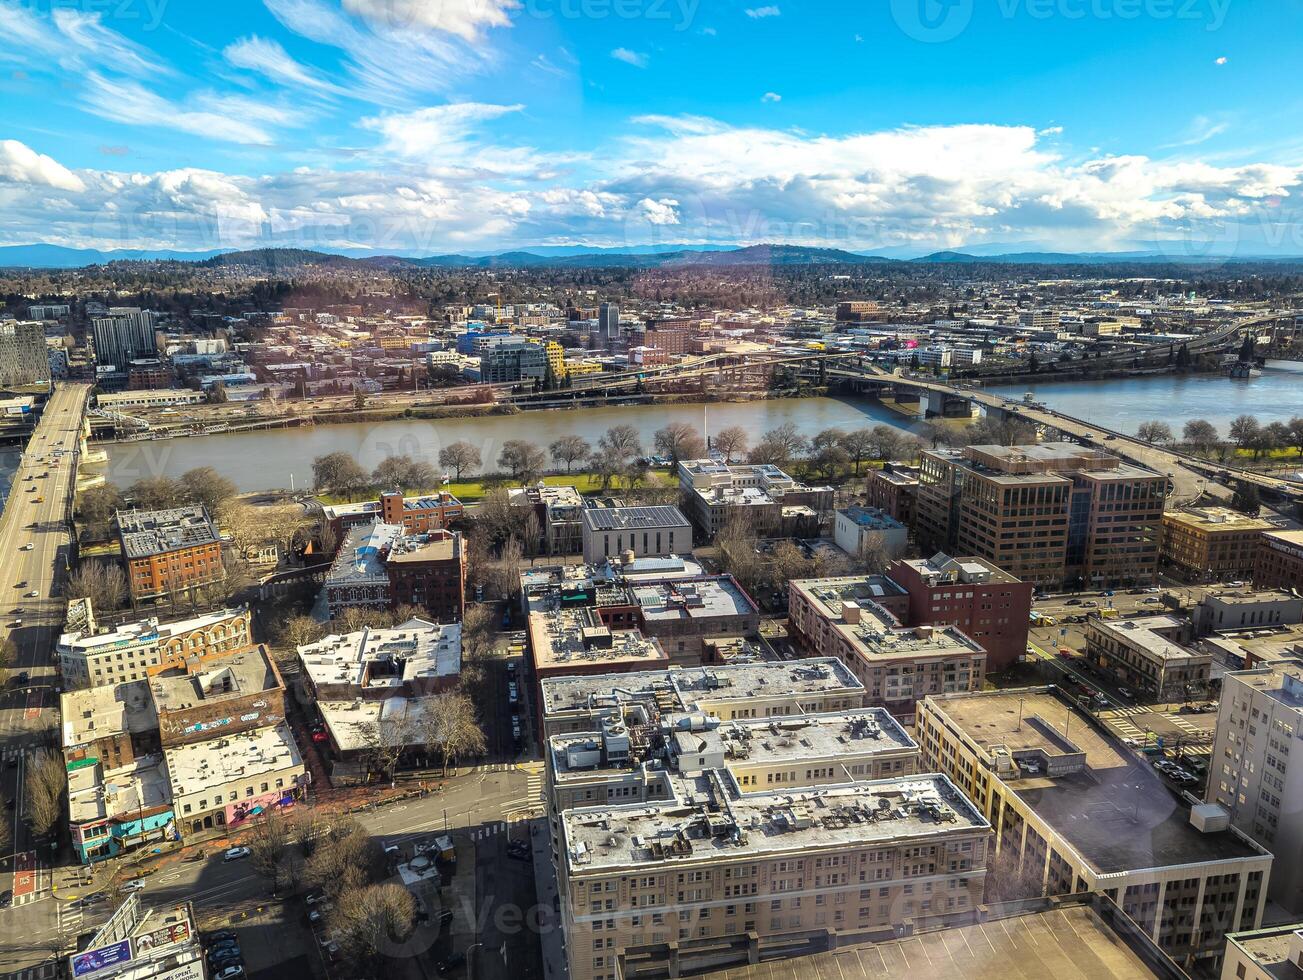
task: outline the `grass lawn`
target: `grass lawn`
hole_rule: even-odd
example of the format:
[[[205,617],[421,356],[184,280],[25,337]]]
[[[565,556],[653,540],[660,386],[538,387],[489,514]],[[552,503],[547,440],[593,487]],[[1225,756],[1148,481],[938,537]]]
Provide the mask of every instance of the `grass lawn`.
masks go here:
[[[549,486],[575,486],[581,495],[594,495],[601,492],[600,479],[595,473],[577,471],[571,474],[554,474],[543,477],[542,482]],[[439,488],[450,493],[464,503],[474,503],[483,498],[486,492],[482,480],[465,479],[460,481],[455,480]],[[371,488],[352,496],[341,494],[318,494],[319,499],[326,505],[376,499],[380,490],[376,488]],[[410,496],[435,492],[431,490],[408,489],[404,492]],[[650,470],[666,480],[670,478],[668,469]],[[621,485],[618,479],[612,482],[608,493],[618,493]],[[505,486],[515,486],[509,482]]]

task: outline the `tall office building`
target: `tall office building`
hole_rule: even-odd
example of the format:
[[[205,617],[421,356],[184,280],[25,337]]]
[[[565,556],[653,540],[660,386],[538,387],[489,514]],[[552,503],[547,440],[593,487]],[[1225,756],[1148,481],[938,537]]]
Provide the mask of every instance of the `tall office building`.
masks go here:
[[[1132,582],[1152,582],[1156,576],[1167,478],[1153,470],[1123,462],[1119,457],[1066,442],[1053,442],[1024,446],[981,445],[959,450],[925,451],[921,458],[915,530],[925,551],[942,550],[983,557],[1019,579],[1044,587],[1077,580],[1095,587]]]
[[[617,339],[621,336],[620,317],[620,309],[618,305],[611,303],[602,303],[599,308],[598,320],[600,336],[604,343],[608,343]]]
[[[25,385],[46,382],[50,379],[49,359],[42,323],[26,321],[0,321],[0,385]]]
[[[157,356],[157,345],[154,331],[157,317],[153,312],[136,308],[115,307],[109,309],[109,316],[93,318],[92,331],[97,364],[114,366],[124,371],[132,360]]]

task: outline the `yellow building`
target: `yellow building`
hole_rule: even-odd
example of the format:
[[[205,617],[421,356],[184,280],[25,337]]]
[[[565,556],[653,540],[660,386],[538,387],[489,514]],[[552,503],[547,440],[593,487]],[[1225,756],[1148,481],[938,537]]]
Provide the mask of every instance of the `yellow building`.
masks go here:
[[[574,361],[566,360],[565,367],[568,376],[572,377],[586,376],[600,374],[603,372],[604,368],[600,362],[591,360],[580,360]]]
[[[559,381],[565,378],[567,374],[567,365],[564,353],[564,349],[558,342],[550,341],[545,344],[545,352],[548,364],[555,379]]]

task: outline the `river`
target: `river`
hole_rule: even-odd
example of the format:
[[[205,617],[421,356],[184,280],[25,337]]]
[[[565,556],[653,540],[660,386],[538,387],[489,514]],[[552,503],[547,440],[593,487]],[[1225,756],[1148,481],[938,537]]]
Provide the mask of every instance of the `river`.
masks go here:
[[[332,451],[347,451],[369,470],[388,455],[404,454],[436,464],[440,448],[463,439],[480,449],[486,468],[494,469],[503,441],[523,438],[545,450],[558,436],[579,434],[593,445],[610,426],[629,423],[641,434],[644,452],[652,452],[653,433],[672,421],[683,421],[713,433],[730,426],[742,426],[754,444],[764,432],[790,421],[808,435],[830,427],[850,429],[884,423],[903,428],[907,425],[901,416],[873,401],[855,398],[809,398],[701,405],[646,405],[568,410],[531,411],[511,416],[491,416],[440,421],[418,420],[312,426],[109,445],[109,480],[123,487],[147,475],[177,476],[197,466],[214,466],[244,491],[310,485],[313,459]]]
[[[807,436],[828,427],[854,428],[881,423],[907,428],[905,419],[874,401],[852,398],[814,398],[675,406],[649,405],[538,412],[441,421],[415,420],[318,426],[310,428],[267,430],[115,445],[109,447],[109,479],[122,487],[150,475],[177,476],[194,467],[212,465],[245,491],[309,485],[313,458],[335,450],[347,451],[369,470],[388,454],[405,454],[437,464],[438,449],[460,439],[479,447],[487,468],[493,468],[503,441],[524,438],[543,448],[562,435],[574,433],[594,443],[609,426],[631,423],[641,434],[645,451],[650,452],[653,433],[671,421],[684,421],[714,433],[727,426],[740,425],[755,443],[764,431],[791,421]],[[1127,378],[1089,382],[1031,383],[990,389],[1019,399],[1027,390],[1054,409],[1130,433],[1146,420],[1166,420],[1178,436],[1185,420],[1207,418],[1224,435],[1231,418],[1252,413],[1265,423],[1303,413],[1303,364],[1273,361],[1259,376],[1244,380],[1208,375]]]

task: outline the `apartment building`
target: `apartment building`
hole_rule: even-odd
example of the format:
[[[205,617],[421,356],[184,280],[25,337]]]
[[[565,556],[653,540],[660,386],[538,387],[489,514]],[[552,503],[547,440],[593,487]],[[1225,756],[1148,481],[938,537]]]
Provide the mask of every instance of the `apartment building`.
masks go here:
[[[907,527],[913,527],[916,517],[916,501],[919,484],[919,469],[892,463],[884,463],[882,469],[869,469],[865,485],[867,505],[882,510]]]
[[[773,464],[728,464],[712,459],[685,460],[679,463],[680,485],[688,515],[706,537],[713,537],[732,519],[743,519],[756,534],[767,536],[782,534],[784,508],[807,507],[819,514],[829,513],[833,506],[833,488],[826,486],[810,486],[799,482]]]
[[[103,366],[111,365],[124,372],[130,360],[157,355],[155,328],[158,316],[153,312],[136,308],[116,307],[109,309],[108,316],[91,318],[91,333],[97,364]]]
[[[890,565],[886,574],[909,594],[908,610],[901,620],[912,625],[954,626],[987,650],[987,671],[1000,671],[1017,662],[1026,649],[1033,588],[984,559],[971,556],[958,559],[939,553],[928,559],[903,559]]]
[[[1182,643],[1190,638],[1191,627],[1184,619],[1169,615],[1156,615],[1110,620],[1093,613],[1087,619],[1085,629],[1086,655],[1091,662],[1112,677],[1115,683],[1128,687],[1147,698],[1163,702],[1184,701],[1206,695],[1209,686],[1212,661],[1211,653],[1190,648]]]
[[[692,527],[677,507],[665,505],[650,506],[586,507],[582,513],[582,549],[585,563],[599,563],[632,552],[635,557],[663,557],[692,550]]]
[[[894,716],[907,723],[913,720],[916,704],[928,695],[980,690],[985,676],[987,655],[985,649],[954,626],[901,626],[900,620],[871,597],[873,582],[867,578],[847,577],[792,581],[789,585],[789,626],[802,648],[815,656],[838,658],[862,681],[866,694],[866,705],[886,707]]]
[[[845,936],[889,930],[909,920],[962,915],[982,901],[990,827],[948,779],[935,773],[858,782],[835,776],[816,788],[752,789],[740,785],[727,769],[715,768],[716,754],[680,754],[664,800],[572,808],[559,813],[554,841],[561,912],[570,976],[576,980],[617,980],[621,958],[675,973],[682,968],[677,943],[754,935],[802,943],[812,935]]]
[[[317,642],[300,646],[297,651],[308,690],[315,702],[355,700],[386,700],[396,696],[415,697],[435,694],[455,684],[461,669],[461,624],[439,625],[416,617],[398,626],[386,629],[367,629],[342,635],[332,634]]]
[[[195,743],[211,738],[277,726],[286,721],[285,683],[265,647],[260,645],[233,653],[204,657],[190,657],[182,664],[153,675],[147,681],[158,721],[159,738],[164,747]]]
[[[450,493],[442,491],[434,494],[406,498],[399,492],[383,492],[377,500],[322,506],[323,516],[341,542],[349,530],[379,522],[400,527],[408,534],[421,534],[447,528],[464,516],[465,510],[461,502]]]
[[[542,553],[550,555],[572,555],[582,552],[582,537],[584,500],[574,486],[552,486],[541,484],[537,486],[509,490],[512,505],[531,508],[537,518],[540,533],[539,548]]]
[[[155,617],[104,629],[97,626],[90,598],[70,601],[65,628],[57,643],[58,664],[64,688],[68,690],[144,679],[151,674],[183,662],[187,657],[229,653],[251,645],[250,614],[248,608],[228,609],[171,622],[162,622]]]
[[[222,558],[222,542],[215,523],[202,504],[160,511],[117,511],[116,521],[128,586],[133,603],[175,595],[221,581],[225,574]]]
[[[1168,479],[1154,471],[1125,463],[1115,456],[1063,441],[1030,446],[973,446],[960,450],[924,451],[920,465],[916,534],[925,548],[981,556],[1017,578],[1042,587],[1055,587],[1067,582],[1081,582],[1094,587],[1152,581],[1156,576],[1162,514]]]
[[[1227,672],[1223,677],[1215,741],[1210,759],[1206,799],[1227,814],[1230,824],[1272,852],[1278,859],[1273,869],[1269,892],[1271,899],[1298,916],[1303,910],[1303,763],[1303,660],[1277,662],[1248,670]]]
[[[928,697],[920,706],[916,732],[925,765],[948,775],[993,826],[995,837],[988,881],[1009,897],[1102,891],[1169,955],[1190,968],[1197,962],[1217,962],[1226,933],[1260,927],[1272,868],[1272,855],[1204,806],[1188,807],[1167,789],[1149,765],[1052,687]]]
[[[410,534],[400,525],[377,522],[369,525],[357,526],[348,531],[325,577],[323,590],[331,618],[337,617],[346,607],[385,610],[404,605],[416,606],[435,618],[447,621],[460,621],[464,609],[467,556],[459,532],[440,530]]]
[[[544,738],[568,733],[597,731],[604,716],[638,709],[646,713],[697,712],[723,720],[784,718],[843,711],[863,707],[864,687],[842,662],[829,658],[785,662],[748,662],[706,667],[662,669],[619,674],[549,676],[540,681],[538,702]]]
[[[1259,558],[1263,532],[1274,530],[1269,522],[1223,507],[1205,507],[1163,514],[1162,560],[1176,574],[1190,581],[1221,581],[1252,578]]]
[[[1266,530],[1261,533],[1253,575],[1254,584],[1259,588],[1277,588],[1303,591],[1303,530]]]
[[[0,321],[0,386],[24,386],[49,382],[51,375],[50,364],[43,324],[39,322],[23,321]]]
[[[480,356],[480,381],[485,384],[497,384],[517,382],[542,382],[549,372],[548,353],[543,344],[523,338],[513,337],[504,337],[485,347]]]

